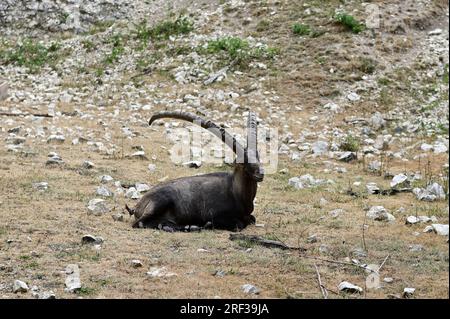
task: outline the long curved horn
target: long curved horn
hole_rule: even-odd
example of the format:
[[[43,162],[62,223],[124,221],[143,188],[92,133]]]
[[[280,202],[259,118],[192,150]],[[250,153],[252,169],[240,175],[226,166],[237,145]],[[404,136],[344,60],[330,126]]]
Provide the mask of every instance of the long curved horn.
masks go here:
[[[218,126],[210,120],[206,120],[192,113],[184,112],[173,112],[165,111],[154,114],[149,121],[149,126],[156,120],[163,118],[171,118],[188,121],[198,125],[208,130],[219,138],[228,146],[229,146],[238,157],[241,162],[246,156],[246,152],[243,146],[232,136],[223,128]]]
[[[257,123],[256,114],[253,112],[249,112],[247,123],[247,145],[246,149],[248,156],[248,162],[251,163],[259,163],[259,158],[257,148]]]

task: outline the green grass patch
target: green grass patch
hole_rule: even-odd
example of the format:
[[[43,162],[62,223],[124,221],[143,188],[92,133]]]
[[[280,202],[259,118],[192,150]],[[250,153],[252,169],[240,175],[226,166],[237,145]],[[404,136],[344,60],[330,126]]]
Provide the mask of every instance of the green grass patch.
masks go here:
[[[309,25],[295,23],[292,28],[292,32],[296,35],[302,36],[306,35],[310,35],[312,31]]]
[[[44,66],[55,62],[60,56],[60,45],[56,42],[52,42],[48,44],[43,44],[43,43],[34,41],[30,39],[26,39],[21,43],[17,44],[13,47],[1,50],[0,53],[0,64],[16,64],[28,68],[31,73],[36,73]]]
[[[235,64],[241,67],[245,67],[253,61],[260,60],[270,60],[280,53],[276,48],[267,47],[263,46],[259,47],[251,47],[247,41],[237,37],[225,37],[209,41],[206,48],[199,49],[200,53],[215,54],[220,56],[227,63],[234,61]]]
[[[344,26],[347,29],[354,33],[358,33],[362,32],[365,28],[364,24],[360,23],[357,19],[350,15],[345,13],[340,13],[335,16],[335,21],[340,24]]]
[[[190,33],[194,29],[193,22],[186,17],[181,16],[174,20],[166,20],[159,23],[152,27],[148,27],[146,21],[142,21],[141,23],[136,26],[135,34],[135,38],[141,42],[141,47],[144,47],[148,44],[149,40],[167,40],[170,36],[174,36],[186,34]]]
[[[343,142],[340,144],[340,148],[342,151],[357,152],[360,148],[360,143],[358,139],[351,135],[347,135]]]

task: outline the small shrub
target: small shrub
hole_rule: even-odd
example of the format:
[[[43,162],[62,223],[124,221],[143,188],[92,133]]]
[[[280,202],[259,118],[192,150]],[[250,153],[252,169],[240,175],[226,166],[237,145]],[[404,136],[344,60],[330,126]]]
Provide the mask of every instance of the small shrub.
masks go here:
[[[312,31],[311,32],[311,28],[308,25],[300,24],[297,23],[293,25],[292,30],[294,34],[302,36],[305,35],[310,35]]]
[[[362,72],[367,74],[371,74],[374,73],[377,65],[377,63],[375,60],[368,58],[363,57],[359,59],[359,64],[358,69]]]
[[[256,31],[261,32],[266,31],[270,29],[270,25],[271,25],[269,21],[264,19],[259,21],[256,27]]]
[[[111,53],[105,57],[104,62],[106,64],[112,64],[115,62],[117,62],[124,51],[124,47],[123,38],[121,34],[114,34],[110,40],[110,43],[111,41],[113,47]]]
[[[345,139],[340,145],[340,149],[343,151],[356,152],[359,150],[360,146],[359,140],[351,135],[348,135]]]
[[[365,26],[358,21],[352,16],[345,13],[340,13],[335,16],[335,21],[340,24],[344,26],[348,29],[352,31],[354,33],[359,33],[363,31]]]

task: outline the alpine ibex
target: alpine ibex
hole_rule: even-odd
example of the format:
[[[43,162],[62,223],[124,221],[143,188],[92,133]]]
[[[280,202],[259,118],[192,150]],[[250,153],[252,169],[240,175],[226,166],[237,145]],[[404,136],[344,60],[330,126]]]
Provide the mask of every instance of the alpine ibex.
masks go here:
[[[208,130],[218,137],[233,150],[237,157],[234,163],[234,171],[207,174],[176,179],[156,186],[145,194],[133,209],[126,206],[127,211],[136,218],[133,227],[162,228],[169,231],[186,229],[192,226],[197,228],[208,227],[229,230],[240,230],[255,222],[255,218],[251,215],[254,209],[253,203],[257,190],[257,183],[263,180],[264,175],[257,150],[257,122],[255,113],[249,112],[247,127],[247,144],[246,149],[232,136],[225,129],[218,126],[211,121],[207,121],[191,113],[179,112],[161,112],[152,116],[149,122],[150,126],[156,119],[167,118],[173,118],[192,122]]]

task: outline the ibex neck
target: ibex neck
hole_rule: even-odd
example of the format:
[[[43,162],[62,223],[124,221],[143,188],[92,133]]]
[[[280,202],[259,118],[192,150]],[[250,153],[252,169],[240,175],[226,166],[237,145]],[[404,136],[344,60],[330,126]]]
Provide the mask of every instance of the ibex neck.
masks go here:
[[[248,214],[252,212],[254,207],[253,205],[253,201],[256,195],[257,185],[256,181],[248,177],[245,173],[242,167],[236,167],[234,171],[233,178],[232,188],[233,190],[233,194],[241,200],[243,207]]]

